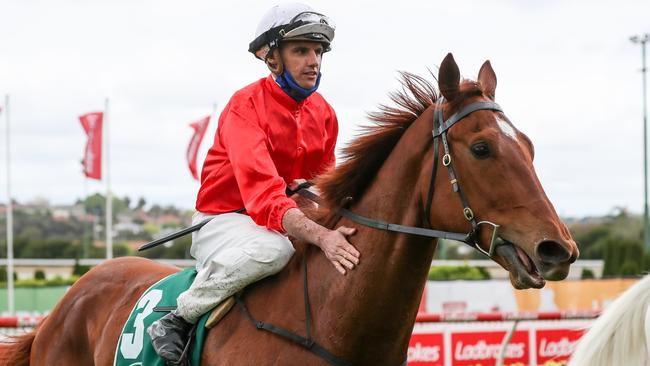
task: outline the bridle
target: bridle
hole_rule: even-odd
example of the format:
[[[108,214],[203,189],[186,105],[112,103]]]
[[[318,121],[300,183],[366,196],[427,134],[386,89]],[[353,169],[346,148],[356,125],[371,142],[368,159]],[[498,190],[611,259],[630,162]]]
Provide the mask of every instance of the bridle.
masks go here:
[[[428,227],[437,171],[440,141],[442,141],[443,151],[442,164],[447,167],[453,190],[458,193],[463,207],[463,214],[465,218],[471,225],[471,230],[467,233],[459,233],[395,224],[369,218],[356,214],[344,207],[336,209],[338,214],[362,225],[384,230],[435,238],[441,238],[462,241],[492,259],[497,246],[502,244],[497,243],[499,225],[489,221],[477,221],[475,216],[465,196],[462,191],[452,164],[452,160],[447,137],[447,131],[455,124],[473,112],[483,110],[502,111],[499,105],[493,102],[476,102],[465,106],[445,120],[444,115],[444,100],[441,96],[437,101],[434,113],[432,130],[433,142],[433,158],[431,178],[429,185],[424,213],[424,222]],[[258,329],[267,331],[300,345],[332,365],[339,366],[353,366],[350,362],[333,354],[313,340],[311,332],[311,308],[309,298],[306,256],[304,254],[302,259],[303,273],[303,290],[306,331],[306,336],[302,336],[278,326],[258,320],[252,315],[244,302],[238,294],[236,298],[249,321]],[[298,194],[310,200],[320,204],[321,200],[319,196],[308,189],[313,183],[307,182],[300,185],[293,190],[287,188],[287,196]],[[481,225],[488,225],[492,227],[492,234],[488,252],[479,245],[479,232]],[[406,366],[407,359],[400,365]]]
[[[472,229],[461,241],[472,247],[488,257],[492,258],[497,245],[496,240],[498,236],[499,225],[489,221],[477,221],[473,212],[459,184],[452,162],[447,135],[447,131],[455,124],[473,112],[481,110],[491,110],[499,112],[503,112],[500,106],[494,102],[475,102],[464,107],[460,110],[452,115],[446,121],[444,118],[444,98],[440,97],[436,103],[436,108],[434,112],[432,133],[433,139],[433,158],[431,179],[428,190],[424,216],[425,223],[429,224],[430,213],[435,185],[435,179],[437,174],[439,142],[441,139],[444,152],[442,159],[442,164],[447,167],[450,178],[450,182],[454,191],[458,193],[461,202],[463,207],[463,215],[466,220],[470,222]],[[478,235],[481,225],[488,225],[492,227],[492,232],[491,239],[488,251],[485,251],[479,244],[479,237]]]
[[[424,225],[429,226],[429,222],[438,166],[440,141],[442,141],[443,150],[442,163],[448,170],[453,190],[458,193],[463,209],[463,216],[471,225],[471,230],[467,233],[450,232],[426,228],[389,223],[379,220],[369,218],[356,214],[344,207],[337,210],[338,214],[362,225],[384,230],[428,237],[454,240],[462,242],[477,250],[481,253],[492,259],[497,246],[501,245],[497,241],[500,225],[486,220],[478,222],[459,184],[453,165],[447,135],[447,131],[455,124],[472,113],[481,110],[489,110],[502,112],[501,106],[494,102],[474,102],[462,108],[445,120],[444,115],[444,98],[440,97],[437,101],[434,113],[432,130],[433,144],[433,157],[432,170],[424,212]],[[479,233],[481,225],[487,225],[493,228],[489,247],[487,251],[479,245]],[[309,187],[311,183],[298,186],[294,192],[320,204],[320,197],[305,188]]]

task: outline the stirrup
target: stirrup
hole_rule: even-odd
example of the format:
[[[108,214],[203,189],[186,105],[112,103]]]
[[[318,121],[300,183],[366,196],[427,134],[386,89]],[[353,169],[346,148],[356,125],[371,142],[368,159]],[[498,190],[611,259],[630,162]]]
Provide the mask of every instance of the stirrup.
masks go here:
[[[206,322],[205,327],[209,329],[213,327],[228,313],[235,303],[233,295],[222,302],[213,309],[211,313]]]

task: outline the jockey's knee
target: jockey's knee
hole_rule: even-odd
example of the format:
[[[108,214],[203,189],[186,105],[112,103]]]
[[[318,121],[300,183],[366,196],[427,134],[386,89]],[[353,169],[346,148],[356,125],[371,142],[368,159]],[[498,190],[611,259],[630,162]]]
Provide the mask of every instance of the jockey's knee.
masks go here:
[[[285,236],[277,235],[270,238],[261,238],[250,243],[243,248],[244,253],[253,261],[255,265],[259,267],[261,272],[265,272],[265,274],[270,275],[278,272],[288,263],[295,251],[290,241]]]

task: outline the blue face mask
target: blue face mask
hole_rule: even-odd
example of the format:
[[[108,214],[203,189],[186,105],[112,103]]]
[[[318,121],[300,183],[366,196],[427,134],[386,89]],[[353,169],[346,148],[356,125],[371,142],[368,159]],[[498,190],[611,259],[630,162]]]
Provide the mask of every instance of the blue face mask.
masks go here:
[[[283,90],[296,101],[299,102],[303,101],[318,89],[322,73],[319,72],[316,82],[313,88],[307,89],[300,86],[286,69],[276,79],[276,81],[281,88]]]

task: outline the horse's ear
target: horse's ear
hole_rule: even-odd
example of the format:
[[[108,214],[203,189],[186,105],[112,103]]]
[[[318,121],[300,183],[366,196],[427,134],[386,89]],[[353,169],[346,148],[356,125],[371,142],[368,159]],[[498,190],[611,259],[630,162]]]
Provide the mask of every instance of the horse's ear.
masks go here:
[[[494,70],[492,69],[490,61],[486,60],[480,69],[478,76],[478,82],[480,83],[483,93],[491,99],[494,100],[495,96],[495,91],[497,84],[497,79]]]
[[[459,69],[451,53],[448,53],[442,62],[440,66],[438,78],[438,86],[441,93],[447,101],[453,101],[457,97],[459,92],[460,76]]]

